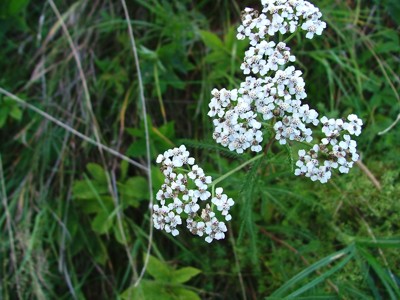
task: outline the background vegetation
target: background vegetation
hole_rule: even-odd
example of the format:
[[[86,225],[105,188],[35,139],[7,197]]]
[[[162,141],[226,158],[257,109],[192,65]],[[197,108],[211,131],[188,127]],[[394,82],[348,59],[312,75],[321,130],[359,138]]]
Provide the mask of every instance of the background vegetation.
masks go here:
[[[91,145],[34,112],[21,106],[3,92],[0,99],[0,299],[281,299],[285,297],[300,299],[400,299],[400,124],[379,135],[394,122],[400,113],[399,78],[400,71],[399,38],[400,2],[396,0],[313,1],[320,7],[328,24],[325,35],[309,41],[299,34],[289,42],[307,84],[308,102],[323,114],[334,118],[356,112],[365,122],[364,133],[357,139],[363,161],[346,176],[336,176],[325,186],[293,175],[290,151],[274,144],[268,154],[220,183],[236,201],[228,239],[210,244],[183,231],[176,239],[160,231],[154,231],[150,261],[143,280],[137,289],[133,286],[142,267],[149,238],[149,194],[145,172]],[[0,86],[79,131],[140,162],[145,163],[144,121],[141,114],[137,75],[122,6],[119,1],[103,0],[53,1],[1,0],[0,5]],[[157,154],[175,145],[185,143],[202,166],[216,178],[251,158],[250,153],[239,157],[216,145],[211,138],[212,129],[207,114],[211,88],[236,87],[244,79],[239,67],[247,44],[234,39],[242,8],[249,6],[259,9],[260,1],[204,0],[128,0],[128,5],[138,49],[144,83],[153,162]],[[158,189],[162,176],[153,164],[154,192]],[[77,52],[71,50],[71,41]]]

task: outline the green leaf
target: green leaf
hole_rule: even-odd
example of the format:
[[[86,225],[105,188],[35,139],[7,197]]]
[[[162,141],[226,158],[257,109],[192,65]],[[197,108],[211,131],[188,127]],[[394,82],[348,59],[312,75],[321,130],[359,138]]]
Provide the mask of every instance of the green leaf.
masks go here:
[[[144,137],[144,131],[143,129],[133,128],[126,128],[125,130],[131,135],[135,137]]]
[[[206,44],[206,46],[213,50],[217,50],[224,49],[224,46],[222,42],[217,35],[211,32],[201,30],[200,33],[204,43]]]
[[[154,166],[152,166],[151,169],[152,169],[152,173],[151,175],[152,177],[153,187],[156,187],[157,191],[159,186],[160,187],[164,182],[165,177],[158,167]]]
[[[89,179],[88,179],[86,180],[75,181],[73,185],[73,192],[74,198],[81,200],[92,200],[98,198],[100,194],[108,194],[108,187],[102,184],[97,184],[91,181],[89,185]]]
[[[137,199],[147,199],[148,197],[148,184],[146,178],[145,178],[141,176],[136,176],[128,179],[123,186],[123,190],[122,191],[124,195]]]
[[[175,283],[184,283],[188,281],[193,277],[201,273],[201,270],[198,269],[193,267],[186,267],[178,270],[173,271],[171,281]]]
[[[176,122],[172,121],[161,126],[158,130],[166,137],[170,139],[175,137],[175,123]]]
[[[150,300],[154,299],[161,300],[169,300],[173,299],[168,291],[166,285],[161,282],[150,280],[145,280],[145,279],[141,281],[140,286],[136,287],[132,286],[127,289],[120,295],[123,300]]]
[[[133,206],[134,207],[138,207],[140,203],[140,200],[149,199],[148,189],[148,185],[147,181],[144,177],[139,176],[133,177],[128,179],[125,183],[120,185],[119,189],[121,196],[121,202],[125,205]]]
[[[96,262],[104,266],[109,258],[106,246],[104,244],[101,240],[100,238],[93,238],[89,241],[92,243],[94,242],[92,241],[96,241],[95,245],[92,246],[92,254]]]
[[[356,243],[362,245],[368,246],[370,247],[389,248],[400,248],[400,237],[392,237],[388,239],[377,239],[373,240],[369,239],[356,239]]]
[[[123,220],[122,221],[122,225],[124,232],[126,240],[125,242],[120,229],[120,226],[118,225],[118,221],[116,221],[113,227],[113,230],[114,236],[119,243],[123,245],[129,244],[130,243],[132,239],[130,233],[129,235],[128,227],[127,223]]]
[[[175,297],[172,299],[183,300],[201,300],[201,298],[194,292],[190,290],[184,288],[176,287],[177,288],[173,288],[172,291]]]
[[[113,224],[113,219],[108,211],[100,211],[92,221],[91,224],[92,229],[96,232],[100,234],[104,234],[109,232]]]
[[[13,0],[9,1],[8,9],[8,13],[13,16],[15,16],[24,11],[29,3],[31,1],[29,0]]]
[[[139,139],[130,145],[126,152],[127,155],[133,157],[140,157],[145,155],[146,153],[146,141],[143,139]]]
[[[1,107],[0,108],[0,128],[1,128],[5,125],[10,109],[8,106],[3,106]]]
[[[17,105],[13,105],[11,108],[10,115],[12,118],[18,121],[20,121],[22,117],[22,111]]]
[[[88,163],[86,167],[91,176],[98,182],[101,183],[107,184],[107,178],[106,174],[104,170],[100,165],[93,163]]]
[[[127,161],[123,160],[122,159],[120,166],[120,180],[123,181],[126,179],[128,171],[129,165]]]
[[[149,259],[148,267],[147,268],[147,272],[153,277],[158,280],[169,282],[171,278],[172,269],[166,264],[167,263],[162,262],[153,256],[150,256]]]

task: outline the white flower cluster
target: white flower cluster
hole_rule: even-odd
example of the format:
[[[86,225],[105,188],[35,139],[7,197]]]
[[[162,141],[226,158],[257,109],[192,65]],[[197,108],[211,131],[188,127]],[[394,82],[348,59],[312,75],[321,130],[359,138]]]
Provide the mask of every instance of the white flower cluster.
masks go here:
[[[233,151],[240,153],[249,148],[255,152],[262,151],[261,143],[263,138],[260,119],[266,121],[275,117],[281,119],[273,125],[276,133],[275,138],[282,144],[286,144],[286,139],[311,142],[312,138],[312,131],[306,124],[318,125],[318,114],[314,109],[310,109],[307,104],[303,105],[301,100],[307,96],[304,89],[305,84],[300,71],[291,66],[283,70],[278,70],[273,77],[257,78],[247,77],[245,82],[241,83],[240,89],[229,91],[225,89],[220,90],[214,89],[212,93],[213,97],[209,105],[210,110],[208,115],[214,118],[213,123],[215,127],[213,137],[217,142]]]
[[[245,52],[245,56],[244,61],[241,66],[244,74],[250,74],[250,72],[256,74],[258,73],[263,76],[267,74],[269,70],[277,71],[279,66],[281,66],[289,62],[295,62],[295,56],[291,55],[289,46],[288,48],[285,43],[281,42],[277,44],[272,41],[268,42],[266,41],[262,41],[254,47],[250,47],[250,49]],[[266,59],[263,58],[266,56]]]
[[[359,136],[361,132],[362,120],[353,114],[348,116],[347,121],[340,119],[329,119],[325,116],[321,118],[322,130],[325,135],[320,144],[315,145],[307,152],[304,150],[299,150],[299,159],[296,163],[297,168],[294,174],[309,177],[314,181],[319,181],[325,184],[331,177],[331,169],[338,169],[340,173],[348,173],[354,162],[359,159],[359,155],[356,151],[357,142],[351,139],[351,135]],[[342,134],[343,131],[347,131],[348,134]]]
[[[208,202],[202,210],[200,204],[210,199],[212,194],[207,190],[212,181],[211,176],[206,176],[202,168],[195,164],[195,159],[191,157],[185,146],[183,145],[178,148],[171,149],[164,152],[157,157],[157,163],[161,163],[161,170],[165,177],[164,183],[161,188],[157,193],[156,199],[161,203],[153,206],[153,220],[155,228],[163,230],[175,236],[179,234],[177,227],[182,224],[182,220],[181,215],[186,216],[187,229],[192,233],[199,236],[205,236],[205,240],[210,243],[214,240],[224,239],[227,229],[226,224],[218,219],[216,214],[213,210],[214,207],[226,221],[230,221],[232,217],[229,213],[230,208],[234,205],[234,201],[225,194],[223,194],[223,188],[216,188],[215,196],[211,199],[212,207]]]
[[[237,39],[243,39],[247,36],[250,40],[250,44],[254,46],[264,39],[269,36],[273,36],[277,33],[285,34],[286,32],[294,33],[301,23],[301,28],[306,31],[307,31],[306,38],[312,39],[314,34],[321,35],[324,28],[326,28],[326,23],[320,20],[322,15],[318,8],[309,2],[304,0],[262,0],[263,8],[261,15],[255,10],[247,7],[242,14],[242,24],[238,29]]]
[[[262,13],[247,7],[242,14],[242,24],[238,29],[237,39],[249,38],[251,46],[245,53],[244,61],[241,65],[241,69],[245,75],[251,74],[262,78],[247,76],[245,82],[241,83],[239,89],[228,90],[224,89],[219,90],[213,89],[208,114],[213,120],[214,130],[213,137],[216,142],[238,153],[242,153],[249,148],[255,152],[261,151],[263,138],[262,126],[265,121],[272,120],[275,139],[281,144],[287,144],[288,140],[309,143],[313,141],[313,130],[307,126],[317,126],[321,121],[325,138],[311,150],[307,153],[303,149],[299,153],[300,158],[297,164],[296,175],[304,175],[314,180],[325,182],[331,177],[331,169],[337,169],[345,174],[359,157],[355,149],[356,143],[350,139],[350,135],[360,135],[362,122],[356,115],[350,115],[347,122],[339,120],[329,120],[325,117],[318,119],[318,112],[302,102],[307,96],[302,72],[291,66],[284,66],[296,60],[284,42],[275,43],[269,40],[269,36],[274,36],[277,32],[284,34],[288,32],[293,33],[300,27],[307,32],[306,37],[313,38],[314,34],[321,35],[326,23],[320,20],[322,15],[318,8],[307,1],[301,0],[262,0],[263,8]],[[317,158],[320,153],[328,157],[321,166]],[[349,135],[341,136],[344,129]],[[337,141],[343,137],[344,141]]]

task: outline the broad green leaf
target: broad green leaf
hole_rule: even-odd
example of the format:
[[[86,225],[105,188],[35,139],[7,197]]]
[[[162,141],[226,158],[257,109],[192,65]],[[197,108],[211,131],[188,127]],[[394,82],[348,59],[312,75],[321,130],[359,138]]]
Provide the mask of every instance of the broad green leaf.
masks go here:
[[[177,287],[175,288],[172,289],[172,290],[174,297],[173,299],[182,300],[201,300],[201,299],[198,294],[195,293],[195,292],[188,289]]]
[[[112,196],[103,196],[99,199],[94,198],[92,199],[85,199],[84,201],[80,201],[78,202],[79,206],[82,210],[84,212],[88,214],[93,213],[98,213],[102,211],[112,211],[115,207]]]
[[[123,220],[122,221],[122,230],[124,230],[126,240],[125,242],[121,231],[118,220],[117,219],[113,227],[113,229],[114,235],[117,241],[121,244],[126,245],[126,244],[131,242],[132,239],[130,233],[129,235],[128,227],[127,223]]]
[[[226,54],[225,54],[221,52],[212,52],[205,57],[205,62],[211,64],[215,63],[218,64],[218,67],[222,67],[223,66],[227,67],[229,66],[229,62],[226,59]],[[225,74],[227,70],[223,70],[215,69],[214,72],[221,72]]]
[[[187,267],[177,270],[173,271],[171,277],[171,281],[175,283],[184,283],[188,281],[193,277],[201,273],[201,270],[198,269],[193,267]]]
[[[96,232],[100,234],[104,234],[109,232],[113,224],[113,218],[108,211],[100,211],[92,221],[91,224],[92,229]]]
[[[18,121],[21,120],[22,116],[22,111],[17,105],[13,105],[11,108],[10,112],[10,116],[14,119]]]
[[[120,295],[123,300],[150,300],[154,299],[159,300],[169,300],[174,299],[168,291],[166,285],[161,282],[150,280],[145,280],[145,279],[141,281],[140,286],[136,287],[132,286],[127,289]]]
[[[79,181],[75,181],[73,185],[73,194],[75,199],[86,200],[92,200],[97,198],[102,194],[106,194],[108,193],[108,189],[106,185],[100,184],[93,182],[88,183],[88,180],[81,180]]]
[[[142,199],[147,199],[148,197],[148,185],[147,181],[144,177],[140,176],[136,176],[128,179],[123,186],[123,188],[122,193],[126,196],[141,200]]]
[[[146,154],[146,141],[143,139],[138,139],[138,140],[131,144],[127,150],[126,153],[126,155],[133,157],[138,157],[145,156]]]
[[[155,256],[150,256],[149,261],[147,268],[147,272],[153,277],[158,280],[169,282],[171,278],[171,276],[172,270],[170,266],[154,257]]]
[[[170,139],[175,137],[175,123],[176,122],[172,121],[160,126],[158,130],[166,137]]]
[[[107,184],[107,179],[106,174],[104,170],[100,165],[93,163],[88,163],[86,167],[91,176],[98,182],[101,183]]]
[[[202,30],[200,32],[203,42],[207,45],[206,46],[213,50],[217,50],[224,49],[224,46],[222,42],[219,37],[215,34],[211,32]]]
[[[163,174],[157,166],[154,166],[150,169],[152,169],[152,173],[151,175],[152,177],[153,187],[156,187],[158,191],[158,187],[160,187],[164,182],[165,177],[164,176]]]
[[[125,130],[131,135],[135,137],[144,137],[144,131],[143,129],[133,128],[126,128]]]

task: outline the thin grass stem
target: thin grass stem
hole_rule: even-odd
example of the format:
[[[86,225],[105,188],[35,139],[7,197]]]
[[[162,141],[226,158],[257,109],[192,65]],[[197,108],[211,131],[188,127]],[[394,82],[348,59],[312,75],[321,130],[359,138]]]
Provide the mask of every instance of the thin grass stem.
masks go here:
[[[121,0],[122,5],[124,10],[126,21],[128,25],[128,31],[132,49],[137,72],[139,89],[140,99],[141,100],[143,117],[145,131],[146,145],[147,166],[148,170],[147,175],[148,179],[149,197],[149,208],[150,214],[152,214],[153,206],[153,189],[151,169],[150,141],[150,137],[147,119],[146,105],[145,101],[143,84],[140,66],[140,62],[138,57],[136,44],[135,40],[128,10],[125,0]],[[147,267],[149,261],[152,244],[153,236],[153,222],[152,217],[150,217],[149,236],[148,244],[144,263],[138,279],[136,281],[134,285],[136,288],[140,283],[140,282],[143,277]]]

